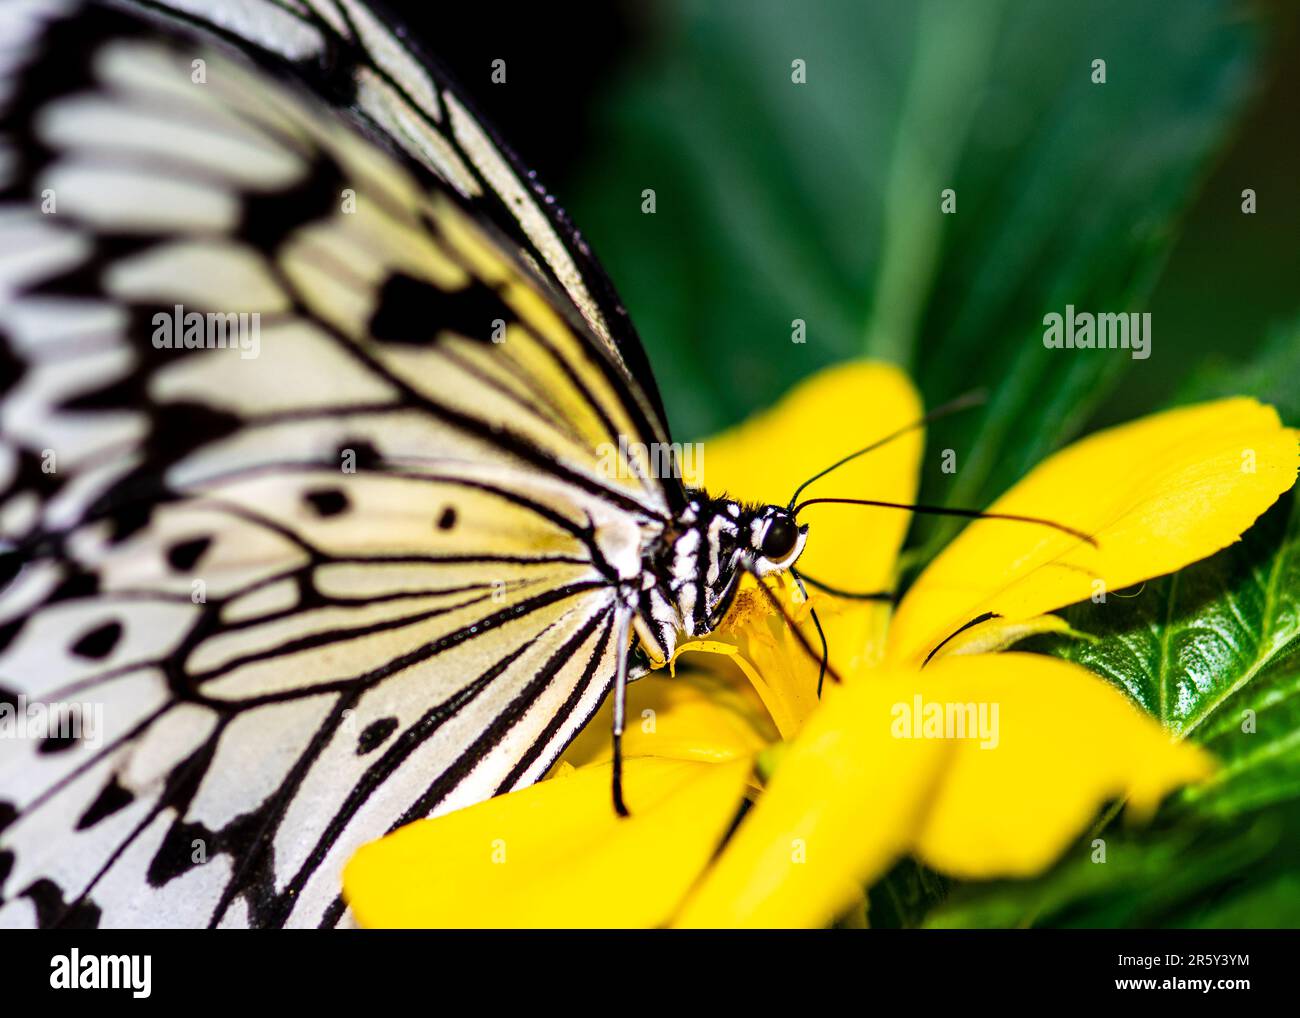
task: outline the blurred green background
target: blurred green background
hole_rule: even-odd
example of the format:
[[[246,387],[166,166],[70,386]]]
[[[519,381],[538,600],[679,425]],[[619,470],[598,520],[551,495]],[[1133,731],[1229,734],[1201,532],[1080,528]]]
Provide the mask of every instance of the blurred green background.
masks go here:
[[[849,356],[883,356],[907,367],[931,406],[978,386],[989,390],[988,405],[934,428],[927,442],[922,501],[984,506],[1049,452],[1082,433],[1187,400],[1244,392],[1275,402],[1289,423],[1300,424],[1300,131],[1300,7],[1290,2],[1199,0],[1160,3],[951,0],[798,3],[674,0],[521,12],[504,26],[495,11],[445,37],[436,23],[417,24],[519,151],[558,195],[607,267],[645,340],[678,440],[698,439],[770,403],[807,373]],[[1150,692],[1200,676],[1188,708],[1208,717],[1193,735],[1225,763],[1219,780],[1179,795],[1141,832],[1098,821],[1112,848],[1107,866],[1092,865],[1087,838],[1037,880],[957,886],[908,861],[871,891],[872,925],[1300,925],[1300,696],[1300,508],[1287,496],[1236,546],[1108,607],[1079,605],[1066,615],[1095,642],[1039,640],[1029,648],[1081,660],[1152,710]],[[1042,316],[1070,304],[1087,311],[1151,311],[1152,356],[1136,361],[1123,351],[1044,350]],[[915,570],[960,524],[931,518],[914,522],[909,556]],[[1244,739],[1235,719],[1246,709],[1258,713],[1260,728]],[[507,59],[507,85],[488,85],[490,61]],[[956,191],[956,215],[940,212],[941,189]],[[938,470],[946,448],[957,452],[956,475]],[[791,320],[806,321],[806,344],[791,343]],[[792,60],[805,61],[806,84],[791,82]],[[644,189],[655,190],[656,214],[641,212]],[[1245,188],[1256,192],[1257,212],[1242,214]],[[1092,82],[1095,59],[1106,61],[1106,83]]]

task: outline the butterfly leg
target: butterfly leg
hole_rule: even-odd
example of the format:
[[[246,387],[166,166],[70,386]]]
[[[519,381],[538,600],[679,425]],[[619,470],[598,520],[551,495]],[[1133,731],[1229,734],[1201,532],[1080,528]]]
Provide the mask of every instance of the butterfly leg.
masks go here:
[[[622,604],[616,610],[615,635],[618,660],[613,696],[613,760],[612,791],[614,807],[619,816],[625,817],[630,815],[623,798],[622,787],[622,737],[625,725],[626,705],[626,688],[628,680],[628,665],[631,649],[629,638],[631,622],[634,610],[631,604]]]
[[[821,700],[829,655],[829,649],[825,633],[815,609],[810,607],[810,616],[813,622],[820,641],[821,649],[821,655],[817,685],[817,698]],[[802,578],[791,569],[792,575],[805,603],[810,599]]]

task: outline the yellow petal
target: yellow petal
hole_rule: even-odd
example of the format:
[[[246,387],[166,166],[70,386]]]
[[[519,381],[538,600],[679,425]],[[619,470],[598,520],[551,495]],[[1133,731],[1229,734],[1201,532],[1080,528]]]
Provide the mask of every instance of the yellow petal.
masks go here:
[[[721,841],[740,804],[751,764],[746,760],[715,764],[644,758],[627,761],[623,788],[632,816],[619,819],[611,807],[609,766],[593,766],[441,817],[415,822],[357,851],[344,871],[344,896],[361,925],[369,927],[595,927],[653,926],[665,923]]]
[[[968,878],[1030,875],[1048,866],[1080,834],[1106,800],[1126,798],[1130,816],[1145,819],[1168,791],[1209,776],[1213,762],[1198,746],[1175,741],[1121,693],[1079,665],[1038,655],[1012,653],[942,659],[926,669],[915,685],[927,698],[998,706],[997,748],[982,749],[980,740],[958,741],[917,839],[917,854],[937,869]]]
[[[1018,622],[1107,591],[1115,591],[1180,568],[1232,543],[1294,482],[1297,471],[1297,432],[1282,427],[1275,410],[1248,398],[1236,398],[1172,410],[1093,435],[1050,457],[991,506],[990,511],[1044,517],[1090,534],[1099,542],[1096,548],[1066,534],[1037,525],[1003,521],[975,521],[923,571],[899,607],[889,633],[888,660],[919,665],[943,640],[971,621],[990,613]]]
[[[822,926],[851,905],[861,884],[879,877],[901,855],[913,851],[938,868],[963,876],[1025,875],[1047,866],[1091,821],[1105,801],[1127,796],[1135,813],[1148,813],[1168,790],[1209,774],[1210,761],[1197,747],[1175,742],[1117,691],[1079,665],[1037,655],[1005,654],[942,658],[924,671],[881,671],[828,693],[827,702],[778,762],[770,784],[706,878],[688,900],[677,922],[697,926]],[[937,705],[943,719],[950,703],[975,720],[967,738],[924,737],[927,712]],[[941,726],[931,734],[963,734]],[[981,703],[986,724],[982,734],[978,723]]]
[[[714,762],[753,757],[778,735],[754,690],[739,673],[731,677],[720,672],[686,671],[672,678],[666,670],[652,674],[629,685],[627,695],[627,719],[622,748],[626,758],[645,756]],[[612,759],[612,700],[611,696],[564,754],[561,761],[579,767]]]
[[[906,375],[893,365],[858,360],[826,369],[800,383],[772,408],[719,435],[704,441],[703,473],[687,480],[717,496],[724,493],[740,500],[785,505],[801,483],[840,458],[915,421],[922,413],[919,398]],[[896,557],[910,520],[906,512],[814,505],[799,518],[810,525],[809,539],[798,567],[827,582],[854,590],[886,588],[892,583]],[[915,430],[845,466],[812,485],[804,495],[868,498],[889,501],[914,500],[923,434]]]
[[[827,925],[860,899],[863,884],[882,872],[912,844],[951,744],[936,741],[891,739],[889,732],[889,708],[901,694],[897,680],[870,679],[827,691],[827,701],[781,757],[768,787],[676,920],[677,925],[695,927],[814,927]]]

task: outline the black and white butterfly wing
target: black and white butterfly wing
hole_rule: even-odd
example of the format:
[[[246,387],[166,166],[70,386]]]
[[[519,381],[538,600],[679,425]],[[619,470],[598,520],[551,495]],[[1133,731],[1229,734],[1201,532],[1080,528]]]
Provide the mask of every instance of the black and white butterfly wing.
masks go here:
[[[475,109],[475,105],[435,58],[418,50],[410,34],[356,0],[122,0],[143,12],[213,33],[270,62],[284,64],[334,106],[348,108],[378,136],[433,175],[480,216],[498,227],[535,269],[555,285],[613,357],[639,379],[644,396],[662,421],[664,409],[644,352],[626,310],[589,246],[553,196]]]
[[[638,570],[641,551],[682,499],[679,481],[653,479],[644,444],[664,440],[652,402],[541,273],[435,180],[386,153],[292,81],[204,40],[169,34],[115,9],[64,10],[51,0],[2,7],[5,121],[0,151],[0,545],[7,584],[0,595],[0,696],[28,737],[0,740],[0,925],[316,925],[340,920],[339,871],[355,846],[408,821],[536,781],[600,703],[616,673],[615,584]],[[82,725],[37,738],[41,711]],[[204,343],[188,345],[190,314]]]

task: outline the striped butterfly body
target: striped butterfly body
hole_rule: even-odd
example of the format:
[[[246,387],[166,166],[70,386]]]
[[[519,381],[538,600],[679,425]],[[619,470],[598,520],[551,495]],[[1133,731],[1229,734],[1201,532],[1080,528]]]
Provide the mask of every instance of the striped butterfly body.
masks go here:
[[[707,633],[726,613],[742,573],[787,570],[806,538],[787,510],[713,499],[654,469],[645,450],[669,442],[660,401],[634,330],[581,238],[439,71],[357,0],[183,0],[85,5],[57,0],[12,0],[0,7],[0,397],[0,717],[19,738],[0,739],[0,925],[334,925],[347,919],[338,874],[355,847],[417,817],[449,811],[539,780],[608,694],[630,680],[670,657],[680,634]]]

